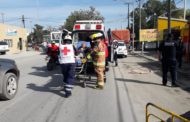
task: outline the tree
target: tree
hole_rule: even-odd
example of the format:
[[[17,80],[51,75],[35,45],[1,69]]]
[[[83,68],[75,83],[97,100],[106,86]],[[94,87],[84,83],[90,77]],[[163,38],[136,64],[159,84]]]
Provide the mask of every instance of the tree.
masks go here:
[[[34,29],[34,32],[30,33],[30,35],[28,37],[28,42],[33,42],[39,44],[43,42],[43,35],[47,35],[50,34],[50,31],[46,30],[43,30],[43,26],[36,24],[37,25],[33,25],[36,27],[32,29]]]
[[[143,5],[141,9],[141,25],[142,29],[148,29],[155,28],[156,26],[157,21],[157,17],[162,15],[167,16],[168,6],[168,0],[162,0],[164,1],[156,0],[147,0]],[[134,10],[135,16],[134,22],[135,24],[135,30],[136,36],[137,38],[135,39],[138,39],[139,35],[139,8],[137,8]],[[175,3],[174,0],[172,0],[171,5],[171,10],[176,10],[177,8]],[[173,16],[171,17],[178,16],[175,13],[171,15]],[[133,16],[132,11],[130,14],[131,18]]]
[[[82,10],[82,9],[78,11],[75,11],[70,14],[66,20],[66,21],[63,26],[63,28],[65,28],[70,31],[72,31],[73,27],[74,24],[76,20],[104,20],[104,17],[99,13],[101,12],[96,11],[94,7],[90,7],[90,10]]]

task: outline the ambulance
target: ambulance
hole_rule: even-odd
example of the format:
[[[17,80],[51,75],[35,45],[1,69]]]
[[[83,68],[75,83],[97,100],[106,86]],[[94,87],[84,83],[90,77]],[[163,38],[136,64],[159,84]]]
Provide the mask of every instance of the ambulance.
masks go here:
[[[78,20],[80,21],[76,21],[73,27],[72,35],[73,39],[73,44],[74,44],[76,48],[78,48],[85,42],[87,47],[89,47],[90,48],[92,40],[90,39],[90,35],[94,34],[95,33],[101,33],[103,34],[103,38],[107,47],[109,46],[109,44],[107,36],[105,29],[105,28],[104,24],[102,20]],[[106,58],[108,58],[108,50],[106,50]]]

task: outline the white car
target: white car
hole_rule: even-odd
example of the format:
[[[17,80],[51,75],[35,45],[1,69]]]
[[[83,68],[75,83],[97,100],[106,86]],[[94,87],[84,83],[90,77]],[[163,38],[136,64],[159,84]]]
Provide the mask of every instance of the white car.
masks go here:
[[[128,53],[126,44],[124,44],[126,43],[122,41],[118,41],[118,46],[116,50],[117,51],[117,55],[120,56],[127,57]]]
[[[2,54],[6,54],[7,51],[9,51],[9,48],[7,43],[8,42],[0,41],[0,53]]]

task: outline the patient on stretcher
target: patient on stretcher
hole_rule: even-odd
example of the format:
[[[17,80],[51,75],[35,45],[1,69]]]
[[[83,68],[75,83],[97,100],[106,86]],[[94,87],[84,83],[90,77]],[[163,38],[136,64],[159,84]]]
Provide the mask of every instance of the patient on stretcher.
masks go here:
[[[90,42],[80,41],[79,41],[77,45],[77,50],[76,63],[77,67],[78,66],[82,65],[83,61],[82,63],[82,58],[83,60],[86,56],[86,55],[88,52],[90,48]]]

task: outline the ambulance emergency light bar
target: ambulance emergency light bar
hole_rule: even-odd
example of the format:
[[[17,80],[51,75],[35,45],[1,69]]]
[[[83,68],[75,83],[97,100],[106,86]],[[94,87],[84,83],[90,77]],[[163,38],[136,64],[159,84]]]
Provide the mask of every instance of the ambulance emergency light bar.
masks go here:
[[[103,24],[103,21],[101,20],[79,20],[74,23],[78,24]]]
[[[76,21],[76,22],[73,29],[76,30],[103,30],[104,28],[104,26],[102,20],[84,20],[82,21]]]

